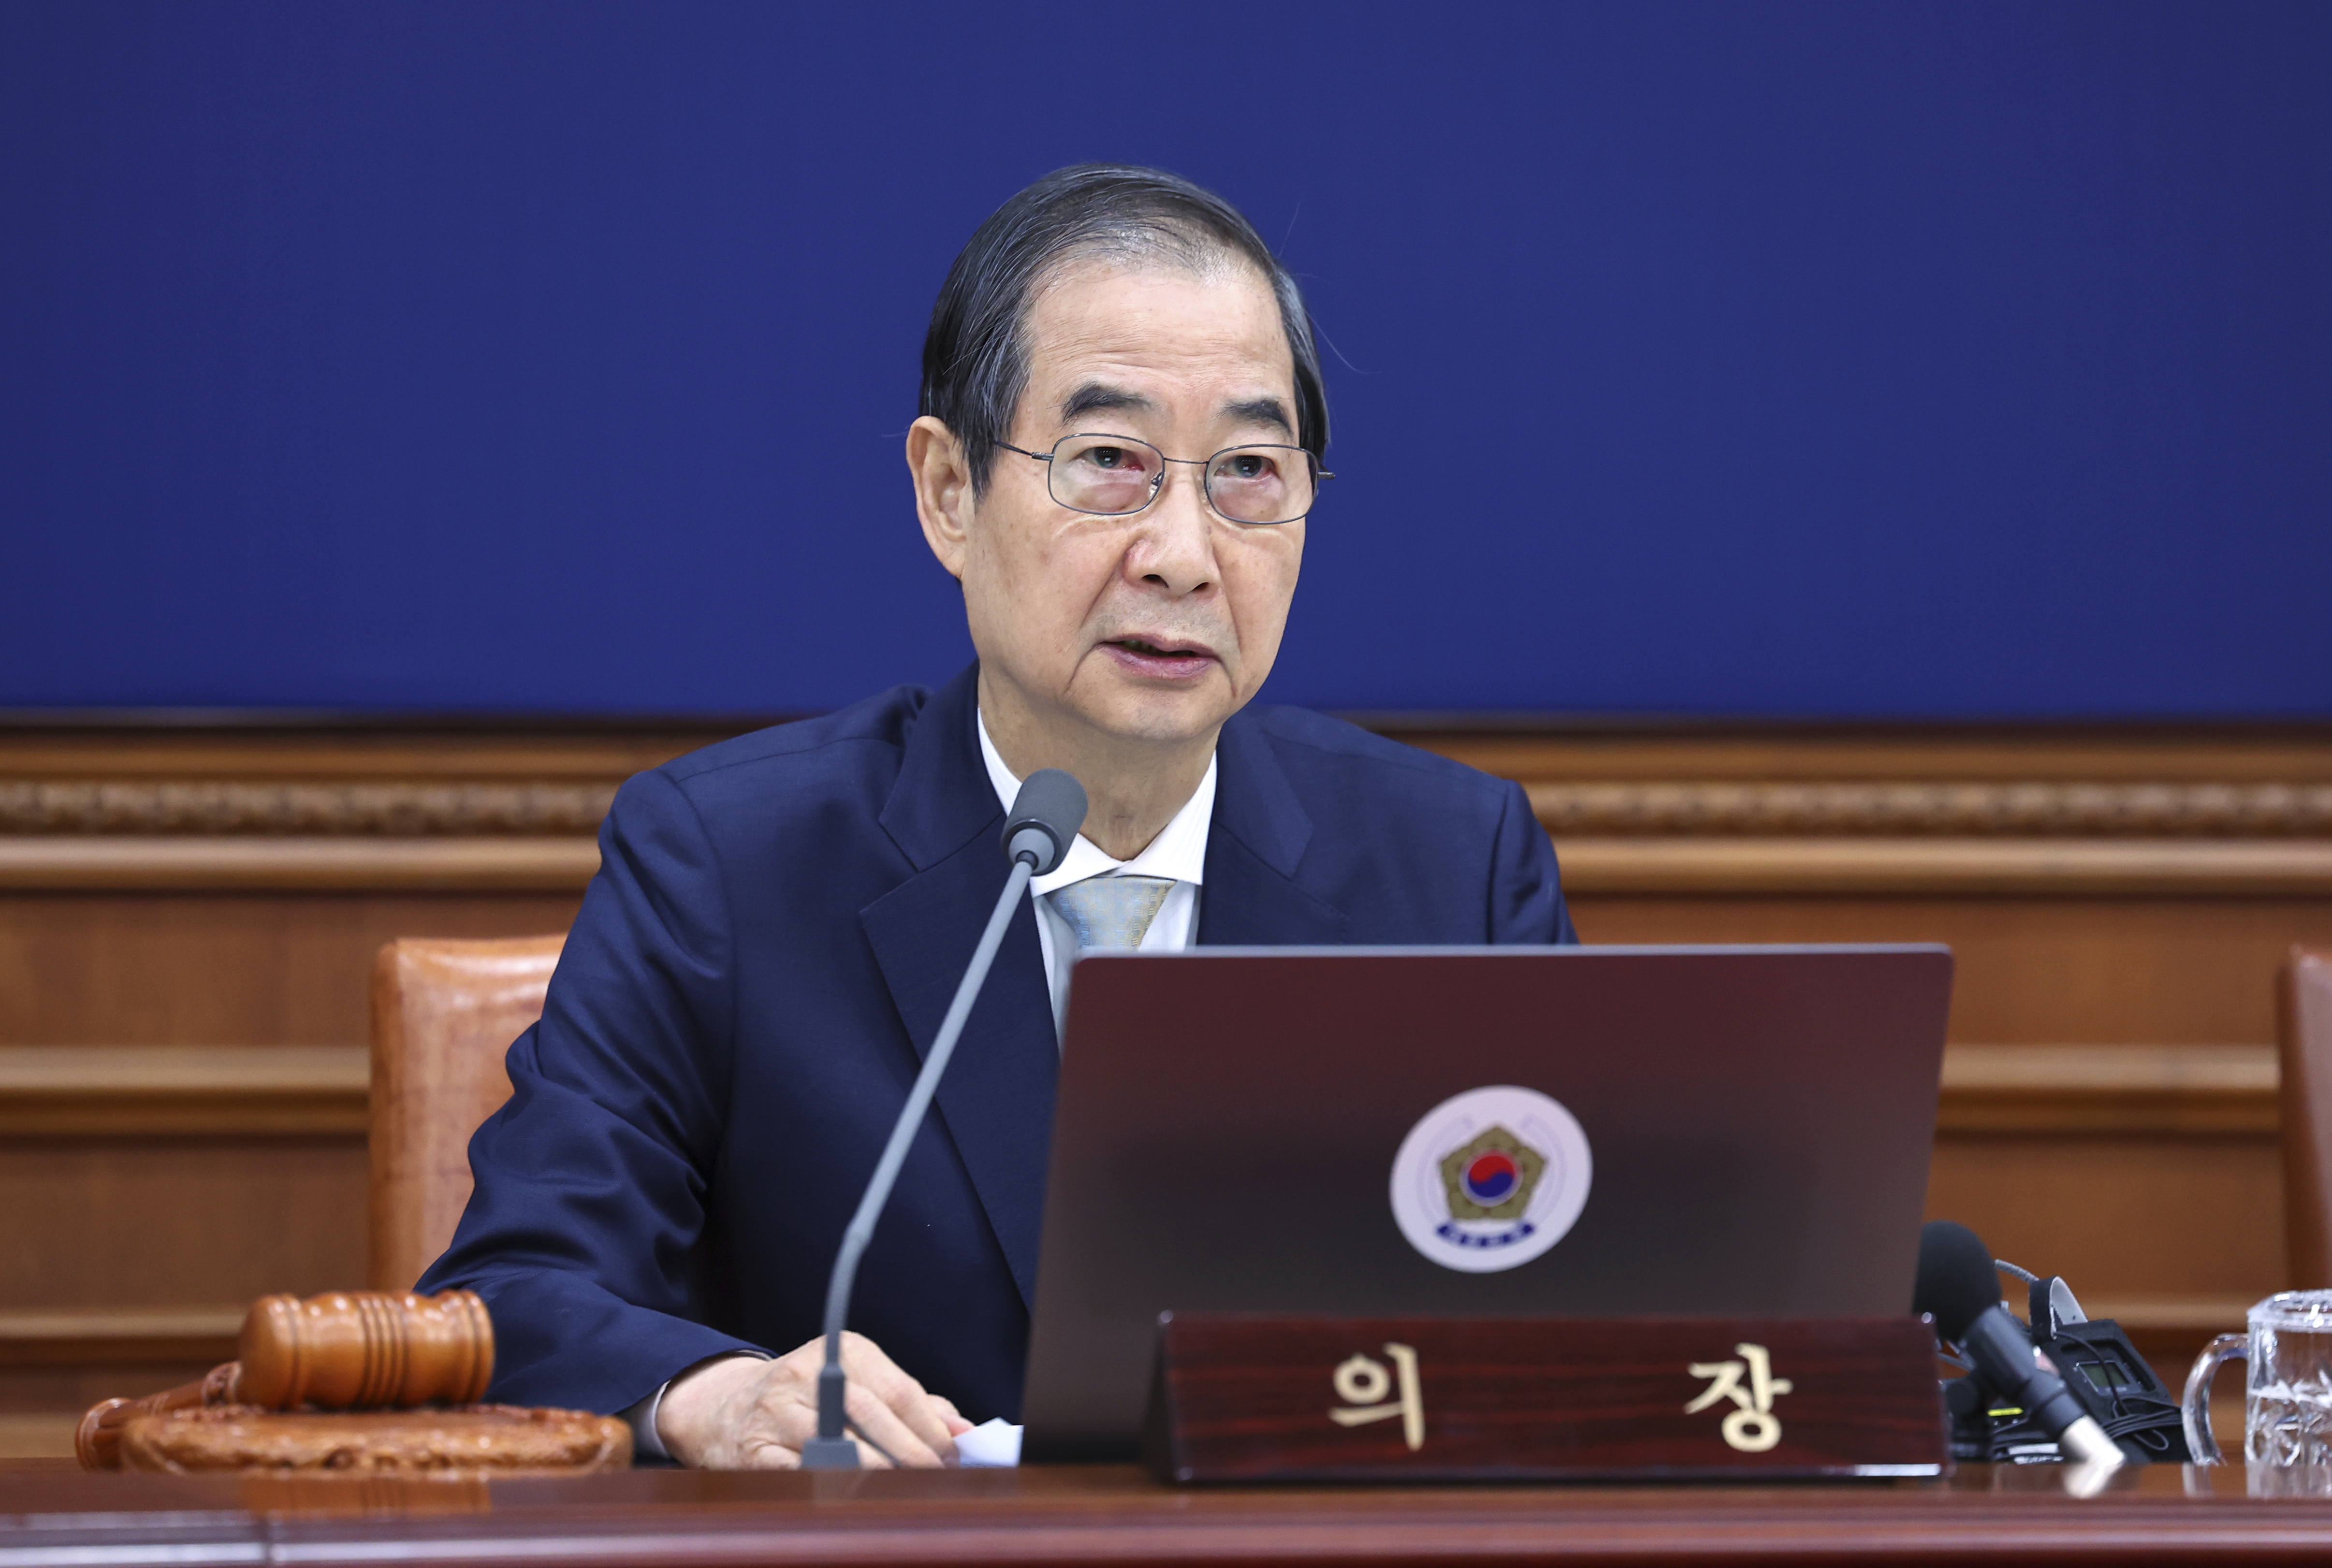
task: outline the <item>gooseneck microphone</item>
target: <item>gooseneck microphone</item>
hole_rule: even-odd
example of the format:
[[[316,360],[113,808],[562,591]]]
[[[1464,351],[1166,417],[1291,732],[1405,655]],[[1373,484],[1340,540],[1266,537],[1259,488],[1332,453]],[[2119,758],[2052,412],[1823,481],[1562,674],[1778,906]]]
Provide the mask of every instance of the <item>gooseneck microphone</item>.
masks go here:
[[[817,1381],[817,1434],[802,1449],[803,1468],[857,1468],[860,1463],[856,1444],[846,1435],[846,1379],[840,1361],[841,1339],[858,1265],[982,986],[1017,904],[1033,877],[1055,870],[1066,856],[1087,813],[1087,794],[1076,779],[1063,770],[1037,770],[1022,784],[1005,822],[1001,843],[1011,864],[1010,874],[846,1233],[830,1277],[824,1318],[824,1360]]]
[[[2056,1441],[2065,1458],[2077,1463],[2118,1465],[2125,1458],[2117,1445],[2084,1410],[2059,1376],[2040,1362],[2027,1328],[2005,1307],[1991,1252],[1971,1229],[1950,1221],[1938,1219],[1923,1226],[1913,1311],[1931,1315],[1941,1337],[1962,1347],[1987,1383],[2020,1406]]]

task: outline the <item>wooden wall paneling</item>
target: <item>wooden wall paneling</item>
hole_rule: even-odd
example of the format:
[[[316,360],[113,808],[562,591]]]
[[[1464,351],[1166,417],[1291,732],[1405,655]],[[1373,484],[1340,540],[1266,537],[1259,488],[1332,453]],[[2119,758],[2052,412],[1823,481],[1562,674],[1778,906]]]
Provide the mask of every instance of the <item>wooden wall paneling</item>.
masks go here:
[[[1566,877],[1583,893],[1675,893],[1708,896],[1768,894],[1899,895],[1913,894],[2002,894],[2047,898],[2075,894],[2174,897],[2221,894],[2320,896],[2332,892],[2332,844],[2288,838],[2157,839],[2038,836],[1988,838],[1906,837],[1736,837],[1716,834],[1667,837],[1578,837],[1555,835],[1567,855]]]
[[[35,890],[228,891],[320,891],[512,893],[579,890],[597,867],[596,844],[584,835],[473,837],[128,836],[120,837],[62,833],[0,839],[0,888]]]
[[[218,1139],[285,1136],[363,1137],[367,1131],[369,1065],[365,1047],[0,1046],[0,1139],[195,1137]]]
[[[1620,782],[1691,786],[1709,782],[2179,783],[2279,784],[2299,788],[2332,782],[2332,726],[2324,723],[2153,725],[1821,724],[1626,722],[1566,723],[1524,721],[1493,728],[1388,714],[1362,720],[1379,731],[1534,788]]]
[[[330,1137],[186,1138],[162,1136],[17,1139],[0,1142],[0,1311],[139,1308],[225,1309],[276,1290],[306,1294],[362,1283],[366,1169],[361,1136]]]
[[[0,1135],[18,1138],[154,1135],[215,1136],[364,1134],[369,1068],[367,1047],[220,1047],[189,1046],[0,1046]]]
[[[244,1309],[166,1308],[104,1310],[77,1309],[53,1312],[9,1310],[0,1314],[0,1365],[78,1367],[108,1362],[127,1364],[178,1364],[210,1357],[213,1363],[232,1354],[244,1315]]]
[[[1926,1205],[1928,1216],[1968,1222],[2002,1256],[2040,1272],[2064,1274],[2091,1315],[2118,1319],[2174,1385],[2208,1336],[2240,1325],[2248,1304],[2280,1286],[2286,1270],[2279,1238],[2278,1066],[2270,1046],[1981,1046],[1949,1047]]]
[[[439,785],[517,781],[580,782],[609,787],[672,758],[779,720],[767,717],[636,723],[500,718],[415,722],[347,721],[292,714],[243,722],[167,713],[117,722],[22,716],[0,722],[0,782],[16,785],[89,782],[184,784],[216,782]]]
[[[402,893],[358,887],[334,893],[53,893],[0,890],[0,1044],[45,1045],[111,1044],[363,1044],[367,1029],[367,989],[373,954],[383,942],[402,936],[488,937],[562,932],[571,923],[588,871],[557,892]]]
[[[155,1391],[189,1381],[234,1354],[242,1309],[165,1308],[33,1312],[0,1310],[0,1458],[71,1453],[72,1423],[79,1410],[125,1390]]]
[[[2274,1048],[2267,1046],[1997,1045],[1947,1045],[1942,1074],[1938,1131],[1942,1136],[2112,1135],[2277,1137],[2279,1126],[2279,1066]]]
[[[2240,1326],[2243,1306],[2284,1286],[2279,1149],[2272,1137],[2207,1134],[2125,1136],[2077,1133],[2002,1135],[1946,1134],[1938,1141],[1930,1177],[1928,1214],[1968,1221],[1999,1255],[2040,1273],[2063,1275],[2093,1315],[2119,1315],[2134,1307],[2155,1327],[2181,1311],[2195,1322]]]
[[[2274,1039],[2273,976],[2294,940],[2332,940],[2332,898],[1857,897],[1641,896],[1588,894],[1578,896],[1574,913],[1583,936],[1595,942],[1943,942],[1954,947],[1956,960],[1951,1028],[1953,1039],[1980,1043],[2266,1043]]]
[[[155,1072],[99,1088],[57,1092],[57,1079],[106,1080],[104,1071],[62,1072],[54,1048],[0,1052],[0,1456],[70,1453],[72,1417],[100,1399],[173,1386],[232,1356],[235,1329],[250,1299],[281,1289],[309,1293],[362,1282],[366,1180],[362,1086],[315,1081],[346,1078],[345,1058],[362,1049],[255,1048],[241,1056],[341,1057],[329,1072],[292,1072],[276,1094],[244,1084],[171,1094],[160,1085],[200,1074]],[[72,1052],[78,1056],[217,1056],[199,1047]],[[43,1057],[39,1075],[23,1071],[24,1054]]]

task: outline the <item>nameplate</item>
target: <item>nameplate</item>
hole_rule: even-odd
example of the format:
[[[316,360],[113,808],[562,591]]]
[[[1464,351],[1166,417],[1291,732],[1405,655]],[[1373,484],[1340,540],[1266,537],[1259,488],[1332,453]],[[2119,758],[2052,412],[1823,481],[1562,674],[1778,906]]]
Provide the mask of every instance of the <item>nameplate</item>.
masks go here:
[[[1337,1318],[1172,1313],[1162,1315],[1146,1441],[1151,1465],[1170,1482],[1621,1478],[1661,1477],[1894,1477],[1942,1475],[1950,1462],[1932,1328],[1916,1319],[1515,1318]]]

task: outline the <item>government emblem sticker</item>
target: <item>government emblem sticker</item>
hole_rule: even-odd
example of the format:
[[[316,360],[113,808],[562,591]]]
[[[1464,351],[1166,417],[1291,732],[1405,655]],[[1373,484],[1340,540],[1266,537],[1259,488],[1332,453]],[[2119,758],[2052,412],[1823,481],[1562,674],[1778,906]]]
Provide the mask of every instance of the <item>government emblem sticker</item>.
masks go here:
[[[1583,1129],[1564,1105],[1537,1091],[1511,1085],[1470,1089],[1436,1106],[1411,1129],[1394,1157],[1390,1200],[1396,1222],[1408,1241],[1425,1257],[1452,1270],[1482,1273],[1508,1269],[1539,1257],[1567,1234],[1585,1207],[1591,1180],[1591,1156]]]

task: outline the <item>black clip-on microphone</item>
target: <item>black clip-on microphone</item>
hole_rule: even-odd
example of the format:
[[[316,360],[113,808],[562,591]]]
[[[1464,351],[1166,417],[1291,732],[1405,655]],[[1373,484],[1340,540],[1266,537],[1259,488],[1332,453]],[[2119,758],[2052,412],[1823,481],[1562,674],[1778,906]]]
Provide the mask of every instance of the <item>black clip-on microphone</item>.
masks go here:
[[[1018,903],[1034,876],[1048,874],[1064,859],[1086,815],[1088,800],[1081,783],[1064,770],[1047,769],[1033,773],[1021,786],[1005,824],[1001,841],[1012,866],[1007,882],[845,1236],[830,1278],[824,1319],[824,1358],[817,1386],[817,1433],[801,1450],[802,1468],[860,1468],[857,1446],[846,1433],[846,1376],[841,1362],[841,1340],[857,1267],[982,986]]]

